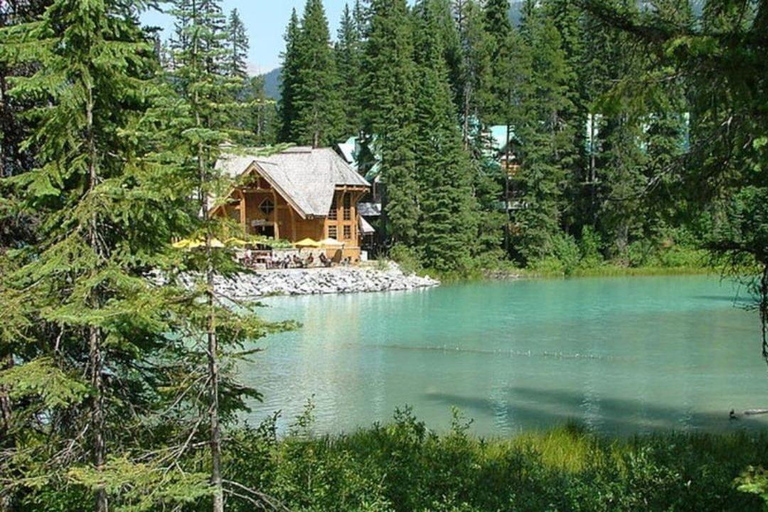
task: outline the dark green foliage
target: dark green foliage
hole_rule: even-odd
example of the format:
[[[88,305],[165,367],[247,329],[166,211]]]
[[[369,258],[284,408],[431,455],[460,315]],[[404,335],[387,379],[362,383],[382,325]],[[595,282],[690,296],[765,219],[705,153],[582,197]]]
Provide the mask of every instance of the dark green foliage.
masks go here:
[[[519,114],[518,134],[522,142],[519,156],[522,167],[519,180],[514,185],[520,187],[520,208],[515,217],[517,228],[515,252],[525,261],[533,261],[553,253],[555,239],[560,231],[562,216],[562,198],[566,181],[568,156],[572,149],[574,127],[569,126],[563,114],[573,108],[567,93],[568,68],[558,31],[543,9],[535,6],[533,2],[527,2],[521,29],[520,44],[528,55],[516,62],[520,69],[528,68],[530,74],[525,86]]]
[[[360,86],[362,67],[362,33],[361,20],[357,18],[347,5],[345,5],[338,31],[337,40],[334,49],[335,64],[338,71],[342,113],[343,117],[339,132],[342,136],[356,136],[362,128],[362,116],[360,102],[361,95]],[[360,7],[358,3],[356,11],[359,11]]]
[[[282,124],[281,141],[316,147],[330,146],[343,137],[341,121],[343,113],[339,88],[339,79],[333,54],[325,11],[321,0],[307,0],[300,26],[296,17],[292,16],[286,37],[286,48],[283,64],[282,105],[280,110]]]
[[[386,186],[384,205],[388,234],[394,242],[409,245],[415,244],[418,232],[417,223],[420,217],[419,188],[416,176],[415,132],[414,119],[417,72],[414,62],[413,24],[405,0],[371,0],[369,7],[369,20],[363,61],[362,96],[364,131],[381,159],[381,179]]]
[[[247,59],[249,47],[249,42],[245,27],[236,8],[231,11],[226,29],[227,35],[226,43],[227,51],[225,59],[225,73],[232,77],[245,78],[248,76],[247,69]]]
[[[487,44],[488,66],[483,69],[478,89],[479,100],[482,106],[482,120],[488,124],[506,124],[511,122],[512,112],[518,93],[519,77],[528,70],[521,69],[515,56],[519,48],[519,43],[516,39],[516,32],[512,27],[508,16],[509,8],[509,0],[490,0],[484,4],[484,26],[487,37]]]
[[[240,477],[289,509],[313,511],[330,510],[406,511],[419,510],[461,511],[516,510],[529,511],[552,510],[604,511],[609,510],[762,511],[761,499],[739,492],[733,483],[745,467],[765,465],[768,460],[764,436],[673,434],[651,435],[613,441],[592,435],[577,425],[568,425],[547,433],[526,435],[505,440],[480,440],[468,433],[469,423],[457,415],[451,431],[440,436],[432,432],[407,410],[396,412],[394,423],[347,435],[316,439],[294,436],[278,441],[272,423],[237,433],[232,444],[230,467],[242,472]],[[233,510],[248,510],[246,503],[234,504]]]
[[[416,91],[416,177],[420,193],[419,200],[421,211],[420,227],[417,243],[426,266],[441,271],[462,269],[468,267],[474,235],[477,231],[477,220],[472,192],[472,177],[469,156],[463,149],[455,110],[451,103],[451,93],[440,26],[445,20],[446,4],[440,0],[424,0],[416,5],[417,27],[416,62],[421,71]]]
[[[158,94],[150,81],[156,69],[151,41],[136,25],[137,3],[54,1],[39,19],[2,30],[2,59],[18,70],[29,64],[34,73],[20,73],[11,80],[9,93],[24,105],[30,136],[27,143],[37,149],[31,170],[3,181],[22,206],[39,220],[35,237],[23,241],[8,257],[9,272],[1,274],[0,309],[4,318],[0,339],[3,363],[0,381],[4,402],[4,449],[0,464],[4,477],[2,497],[14,506],[35,508],[42,496],[35,493],[39,488],[62,487],[97,510],[106,510],[109,499],[146,508],[156,504],[186,501],[207,493],[205,482],[193,472],[186,476],[170,469],[162,486],[157,445],[145,444],[148,419],[168,405],[162,389],[170,383],[162,364],[182,348],[172,335],[185,294],[172,286],[162,290],[144,275],[167,262],[167,243],[171,236],[185,228],[186,212],[183,179],[174,169],[158,169],[151,154],[155,133],[141,128]],[[143,483],[140,493],[131,490],[138,481]]]
[[[283,141],[296,141],[295,122],[297,115],[295,101],[299,80],[299,62],[298,49],[300,33],[299,18],[294,8],[284,37],[286,44],[285,51],[281,54],[282,60],[282,77],[280,87],[280,101],[278,109],[279,115],[279,125],[278,140]]]

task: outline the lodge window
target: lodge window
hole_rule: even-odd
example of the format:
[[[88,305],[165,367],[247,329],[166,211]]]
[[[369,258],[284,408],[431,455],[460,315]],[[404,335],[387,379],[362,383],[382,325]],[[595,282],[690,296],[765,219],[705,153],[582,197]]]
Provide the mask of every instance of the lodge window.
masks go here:
[[[331,207],[329,214],[329,220],[337,220],[338,217],[337,204],[335,197],[334,198],[332,202]]]
[[[343,220],[347,221],[351,220],[351,194],[345,194],[343,198],[343,203],[344,209],[343,216]]]
[[[329,226],[328,229],[328,237],[334,239],[338,239],[338,235],[337,226]]]
[[[344,239],[347,240],[351,239],[351,226],[347,225],[343,226],[343,231]]]
[[[268,198],[261,202],[259,209],[260,208],[261,212],[268,216],[269,215],[274,211],[275,207],[273,201]]]

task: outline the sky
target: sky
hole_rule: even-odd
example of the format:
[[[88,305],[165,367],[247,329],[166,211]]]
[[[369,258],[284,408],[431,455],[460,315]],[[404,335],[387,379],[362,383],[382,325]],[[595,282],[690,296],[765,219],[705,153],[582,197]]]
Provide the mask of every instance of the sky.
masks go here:
[[[237,8],[248,32],[250,43],[249,65],[252,74],[261,74],[266,73],[280,66],[280,54],[284,48],[284,42],[283,37],[290,18],[292,8],[296,8],[300,17],[306,0],[222,0],[221,5],[227,16],[231,10]],[[337,29],[343,8],[347,0],[323,0],[331,32],[331,37],[335,39]],[[142,16],[142,23],[151,26],[158,26],[164,29],[166,39],[170,34],[173,23],[170,16],[153,11],[146,13]]]

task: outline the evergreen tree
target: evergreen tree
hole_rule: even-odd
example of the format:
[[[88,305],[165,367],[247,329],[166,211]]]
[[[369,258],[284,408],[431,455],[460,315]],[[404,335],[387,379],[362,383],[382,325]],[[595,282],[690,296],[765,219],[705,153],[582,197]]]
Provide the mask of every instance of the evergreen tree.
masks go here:
[[[469,146],[472,126],[480,119],[480,111],[482,107],[479,93],[482,86],[482,80],[490,67],[489,37],[485,30],[482,9],[476,0],[454,0],[454,14],[458,29],[462,56],[460,74],[457,84],[459,97],[457,101],[462,122],[462,133],[465,146]]]
[[[522,207],[516,217],[520,232],[516,249],[525,261],[531,261],[552,254],[554,247],[554,240],[560,232],[561,202],[565,179],[564,154],[572,145],[572,133],[560,114],[572,108],[567,89],[568,72],[559,34],[545,10],[530,0],[526,5],[524,18],[521,25],[521,34],[530,52],[530,78],[521,107],[522,120],[517,124],[522,141],[521,164]]]
[[[465,63],[461,37],[457,20],[453,17],[452,0],[439,0],[429,8],[434,11],[434,29],[439,42],[443,49],[443,57],[447,70],[448,78],[451,88],[451,99],[454,105],[454,109],[457,117],[461,111],[462,101],[464,70]]]
[[[293,102],[296,115],[295,121],[296,143],[316,147],[332,145],[340,139],[342,109],[338,86],[338,77],[331,47],[329,31],[322,0],[307,0],[302,18],[300,34],[297,47],[297,57],[298,71]]]
[[[421,217],[419,224],[418,244],[426,267],[444,271],[465,269],[469,263],[473,239],[477,229],[476,209],[472,194],[472,179],[468,155],[463,149],[455,111],[451,102],[451,91],[445,59],[444,39],[440,32],[440,26],[444,21],[446,3],[441,0],[423,0],[417,4],[416,62],[420,71],[416,94],[416,117],[416,178],[420,192]]]
[[[227,53],[225,61],[225,71],[228,76],[245,79],[248,75],[247,68],[247,57],[249,49],[249,43],[244,24],[240,18],[238,11],[235,9],[231,11],[226,30],[227,34]]]
[[[580,63],[584,57],[584,45],[586,38],[591,36],[584,33],[584,11],[572,0],[549,0],[543,4],[545,14],[552,22],[560,37],[561,47],[564,57],[564,92],[567,102],[558,113],[563,129],[560,134],[561,142],[558,157],[565,174],[564,187],[561,206],[562,224],[566,233],[581,233],[583,227],[582,214],[585,210],[585,180],[584,171],[587,167],[586,142],[586,126],[587,112],[581,85],[584,78],[580,73]]]
[[[299,81],[300,64],[299,60],[298,49],[300,34],[300,28],[298,16],[293,8],[284,39],[286,44],[285,50],[282,54],[282,78],[280,86],[279,123],[278,138],[280,142],[292,142],[297,140],[296,121],[297,117],[296,104],[296,97]]]
[[[225,35],[220,28],[221,12],[215,1],[178,0],[175,13],[179,18],[188,20],[185,33],[189,45],[176,55],[177,67],[169,79],[169,83],[177,87],[182,101],[169,104],[166,116],[173,112],[176,117],[164,140],[165,153],[186,179],[186,197],[196,196],[200,218],[195,220],[196,234],[203,243],[202,251],[190,255],[182,267],[196,272],[200,277],[196,285],[200,299],[189,306],[186,330],[189,342],[195,342],[190,360],[189,374],[184,380],[193,383],[182,393],[190,399],[183,401],[197,413],[192,418],[188,439],[204,439],[209,450],[210,476],[214,512],[223,512],[225,487],[222,463],[222,430],[225,420],[232,417],[233,412],[244,407],[243,398],[258,396],[254,391],[237,382],[231,371],[233,358],[241,350],[244,343],[261,337],[270,327],[259,320],[249,307],[235,313],[222,306],[224,300],[216,293],[215,276],[225,276],[236,270],[230,253],[217,248],[216,240],[227,237],[226,219],[211,217],[215,197],[220,201],[233,184],[215,167],[224,143],[230,139],[228,111],[238,106],[231,103],[231,91],[242,83],[225,75],[224,67],[216,65],[223,53],[222,41]],[[203,421],[208,427],[207,437],[198,430]],[[238,496],[248,491],[239,487]]]
[[[179,176],[154,168],[146,149],[153,146],[151,134],[140,128],[155,93],[148,81],[155,69],[152,41],[137,26],[137,5],[130,2],[85,2],[54,0],[38,20],[2,29],[2,60],[16,66],[33,65],[35,72],[14,77],[9,96],[37,104],[26,111],[32,126],[28,142],[38,148],[33,168],[5,181],[40,220],[38,237],[13,256],[0,281],[0,352],[13,362],[0,370],[0,387],[7,389],[11,402],[3,428],[12,442],[0,455],[0,471],[12,479],[4,481],[3,494],[10,494],[13,508],[83,508],[87,493],[93,494],[94,510],[106,512],[111,497],[120,505],[143,509],[194,500],[209,492],[204,477],[193,472],[181,472],[161,454],[165,447],[153,444],[147,430],[158,412],[170,406],[162,390],[171,384],[163,364],[183,345],[173,334],[173,315],[179,300],[176,288],[160,289],[144,276],[149,268],[163,265],[168,240],[178,229],[187,198],[176,194]],[[39,489],[69,487],[71,504],[47,504]]]
[[[334,49],[335,61],[339,77],[340,94],[343,116],[342,122],[341,135],[357,135],[361,129],[360,84],[362,53],[362,40],[358,22],[347,4],[344,8],[338,31],[337,41]],[[359,2],[356,9],[360,10]]]
[[[588,43],[589,56],[584,70],[590,75],[586,81],[587,99],[590,103],[593,145],[590,163],[596,225],[605,245],[606,256],[625,264],[631,263],[630,246],[635,239],[644,239],[644,221],[642,214],[646,181],[645,172],[647,157],[641,147],[644,137],[641,115],[624,100],[609,101],[605,99],[617,84],[633,82],[639,78],[643,68],[644,52],[638,44],[626,35],[600,24],[595,21],[590,22],[590,31],[595,30],[595,39]]]
[[[488,39],[489,65],[480,79],[479,93],[483,108],[483,121],[489,124],[505,124],[510,120],[513,101],[512,97],[516,88],[514,76],[513,54],[515,50],[514,32],[509,19],[509,0],[487,0],[484,6],[484,26]]]
[[[371,145],[375,146],[373,153],[379,153],[381,160],[381,180],[387,189],[383,198],[386,229],[391,239],[406,246],[414,246],[417,236],[417,225],[419,217],[419,191],[416,178],[413,118],[415,107],[415,94],[414,85],[417,76],[413,58],[413,30],[410,16],[405,0],[370,0],[369,22],[363,62],[362,91],[364,131]]]

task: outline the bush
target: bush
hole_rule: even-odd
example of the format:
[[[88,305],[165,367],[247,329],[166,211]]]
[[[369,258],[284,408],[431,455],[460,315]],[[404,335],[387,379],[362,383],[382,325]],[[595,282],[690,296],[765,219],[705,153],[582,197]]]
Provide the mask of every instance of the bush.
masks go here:
[[[417,273],[422,270],[421,258],[417,250],[401,244],[397,244],[389,251],[389,257],[398,264],[404,273]]]
[[[762,511],[760,495],[764,490],[764,473],[754,470],[741,478],[742,489],[759,495],[740,492],[734,482],[748,467],[768,464],[767,435],[711,435],[674,433],[640,436],[627,439],[610,439],[594,435],[580,425],[572,423],[548,432],[524,434],[510,439],[481,440],[469,434],[469,423],[455,411],[452,429],[442,436],[431,431],[406,408],[396,412],[393,423],[334,437],[308,438],[291,436],[278,441],[273,425],[236,434],[240,442],[227,444],[228,468],[244,472],[230,477],[248,483],[291,509],[299,511],[430,511],[463,512],[506,510],[534,511],[549,510],[611,511],[616,510]],[[237,508],[235,499],[231,510],[250,510]]]

